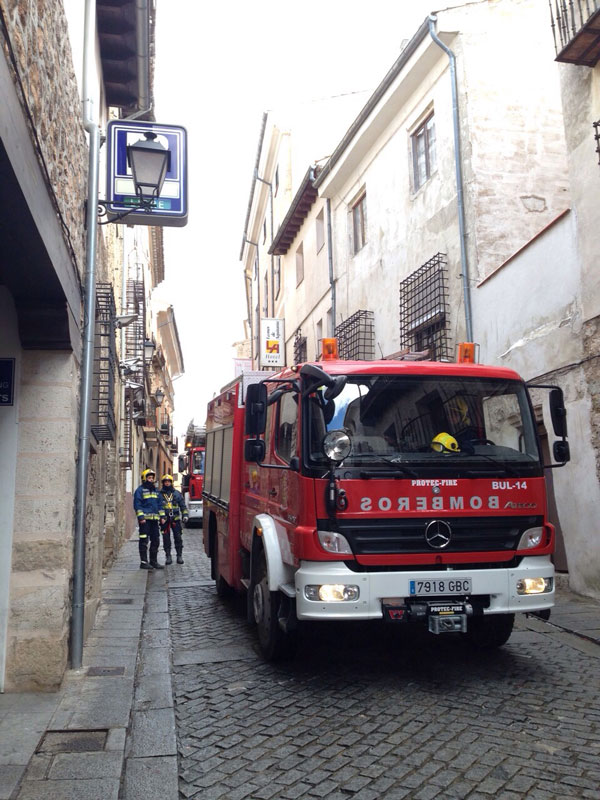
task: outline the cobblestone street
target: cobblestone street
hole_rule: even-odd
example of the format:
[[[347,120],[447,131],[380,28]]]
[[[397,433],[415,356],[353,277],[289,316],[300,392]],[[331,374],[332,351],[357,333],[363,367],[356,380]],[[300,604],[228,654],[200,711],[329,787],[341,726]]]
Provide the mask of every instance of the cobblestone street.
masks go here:
[[[178,743],[180,796],[210,800],[325,798],[329,800],[413,799],[503,800],[600,797],[600,646],[537,620],[522,621],[506,646],[492,655],[474,654],[452,637],[432,637],[418,631],[372,625],[349,628],[329,625],[307,631],[295,662],[274,665],[265,663],[258,654],[254,633],[247,624],[240,601],[222,602],[216,597],[208,560],[203,555],[200,529],[186,531],[185,566],[169,570],[169,606]]]

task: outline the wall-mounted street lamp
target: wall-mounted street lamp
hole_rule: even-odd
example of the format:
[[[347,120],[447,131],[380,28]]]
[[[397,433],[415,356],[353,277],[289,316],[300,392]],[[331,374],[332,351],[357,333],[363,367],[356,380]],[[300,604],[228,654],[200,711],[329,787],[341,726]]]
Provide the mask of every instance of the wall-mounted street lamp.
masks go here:
[[[135,190],[142,206],[154,207],[154,201],[160,196],[166,175],[170,167],[170,151],[156,140],[156,134],[150,130],[144,133],[144,138],[127,147],[127,153],[128,163],[131,168]]]
[[[154,352],[156,346],[154,341],[150,339],[146,339],[144,343],[144,358],[145,362],[151,362]]]
[[[165,397],[165,393],[159,388],[158,387],[154,395],[154,398],[157,406],[161,406]]]
[[[128,326],[134,322],[138,319],[137,313],[132,314],[118,315],[114,317],[114,324],[116,329],[120,329]]]

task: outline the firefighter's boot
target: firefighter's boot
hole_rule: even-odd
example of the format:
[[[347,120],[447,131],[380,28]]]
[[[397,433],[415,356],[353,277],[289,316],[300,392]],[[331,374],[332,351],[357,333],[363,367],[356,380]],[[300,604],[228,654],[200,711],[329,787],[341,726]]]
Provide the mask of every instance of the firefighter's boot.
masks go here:
[[[149,570],[153,570],[154,568],[153,566],[146,561],[142,561],[140,564],[140,568],[142,569]]]
[[[151,561],[150,563],[152,568],[161,570],[164,569],[164,566],[158,563],[158,561]]]
[[[166,551],[165,554],[165,565],[170,565],[172,564],[172,560],[170,551]]]
[[[184,563],[182,555],[182,551],[183,550],[179,549],[177,551],[177,564],[182,564]]]

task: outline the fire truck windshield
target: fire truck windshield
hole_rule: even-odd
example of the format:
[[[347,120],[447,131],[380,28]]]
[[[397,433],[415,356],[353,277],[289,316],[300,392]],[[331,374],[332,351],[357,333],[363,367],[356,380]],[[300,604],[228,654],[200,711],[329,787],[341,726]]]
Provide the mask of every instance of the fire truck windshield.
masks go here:
[[[423,474],[462,474],[466,471],[531,475],[540,473],[541,465],[532,411],[522,382],[502,379],[437,376],[370,376],[350,376],[344,389],[334,400],[326,401],[323,392],[308,398],[307,411],[310,419],[307,465],[321,466],[328,462],[322,451],[323,436],[330,430],[345,430],[351,441],[351,453],[343,462],[343,468],[391,468],[390,465],[404,466]]]
[[[203,450],[193,452],[192,471],[194,475],[203,475],[204,473],[205,451]]]

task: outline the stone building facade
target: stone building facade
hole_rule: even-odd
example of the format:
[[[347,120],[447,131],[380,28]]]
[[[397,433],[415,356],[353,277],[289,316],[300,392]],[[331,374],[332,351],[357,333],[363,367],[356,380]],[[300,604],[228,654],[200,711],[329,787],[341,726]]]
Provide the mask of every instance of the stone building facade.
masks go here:
[[[56,689],[69,662],[72,607],[74,525],[77,476],[86,246],[85,211],[88,188],[89,152],[82,116],[80,63],[83,53],[85,3],[69,0],[0,0],[0,385],[0,520],[0,691]],[[133,528],[125,517],[133,463],[123,463],[123,432],[126,404],[122,363],[126,353],[126,334],[116,330],[117,316],[126,312],[128,299],[125,227],[104,226],[98,236],[96,262],[96,317],[88,483],[85,524],[85,578],[84,639],[93,622],[100,598],[103,571]],[[96,70],[90,82],[101,126],[109,118],[137,110],[150,114],[151,56],[154,2],[95,2],[97,35],[92,60]],[[149,293],[164,272],[162,239],[146,230],[145,270],[153,276],[146,284]],[[150,318],[136,316],[135,332],[142,345],[151,335]],[[128,56],[121,63],[109,63],[119,45]],[[134,450],[142,447],[143,433],[134,426]],[[142,401],[147,405],[150,379],[143,384]]]

